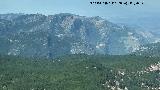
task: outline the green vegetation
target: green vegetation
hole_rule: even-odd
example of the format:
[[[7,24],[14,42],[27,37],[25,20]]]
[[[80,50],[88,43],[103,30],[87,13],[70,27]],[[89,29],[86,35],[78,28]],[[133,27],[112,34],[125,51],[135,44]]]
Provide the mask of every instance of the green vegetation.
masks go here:
[[[156,90],[160,87],[160,72],[159,70],[155,70],[151,71],[148,69],[151,65],[158,65],[158,62],[160,62],[160,57],[156,57],[136,56],[132,55],[120,56],[110,56],[96,55],[92,56],[84,55],[68,55],[51,60],[43,59],[33,59],[11,56],[2,56],[1,54],[0,59],[0,90],[113,90],[111,89],[116,90],[120,89],[125,90],[147,90],[147,88],[151,90],[152,88]]]

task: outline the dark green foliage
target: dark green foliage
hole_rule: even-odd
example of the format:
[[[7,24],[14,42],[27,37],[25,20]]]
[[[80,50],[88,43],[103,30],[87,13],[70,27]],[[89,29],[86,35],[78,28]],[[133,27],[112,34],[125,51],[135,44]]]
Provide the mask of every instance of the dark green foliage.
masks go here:
[[[146,85],[150,87],[156,88],[160,86],[160,81],[156,80],[160,78],[159,74],[160,72],[159,71],[155,71],[147,73],[141,74],[137,73],[138,71],[142,71],[144,70],[152,64],[159,63],[160,59],[159,57],[153,57],[133,56],[129,55],[125,56],[108,56],[98,55],[94,56],[82,55],[68,55],[54,59],[55,60],[38,59],[34,59],[24,58],[9,56],[2,56],[1,54],[0,59],[0,90],[110,90],[114,86],[123,89],[126,87],[130,90],[146,90],[146,86],[141,86],[142,82]],[[115,81],[119,81],[119,86],[118,84],[117,86]],[[124,72],[126,74],[122,75],[120,72]]]

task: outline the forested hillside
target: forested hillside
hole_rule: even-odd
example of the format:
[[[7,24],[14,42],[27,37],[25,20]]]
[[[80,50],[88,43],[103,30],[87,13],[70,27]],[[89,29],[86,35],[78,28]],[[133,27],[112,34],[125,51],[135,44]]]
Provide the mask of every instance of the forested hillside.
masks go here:
[[[160,88],[160,57],[156,57],[136,56],[132,55],[120,56],[110,56],[96,55],[94,56],[84,55],[80,54],[82,55],[68,55],[54,59],[54,60],[29,58],[25,58],[12,56],[0,56],[0,90],[159,90]]]

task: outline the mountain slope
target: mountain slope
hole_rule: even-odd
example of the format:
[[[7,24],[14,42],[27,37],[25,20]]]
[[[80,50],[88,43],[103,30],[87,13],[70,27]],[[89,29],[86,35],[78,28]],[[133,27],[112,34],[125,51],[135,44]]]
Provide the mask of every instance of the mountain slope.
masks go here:
[[[88,17],[80,16],[66,13],[62,13],[60,14],[52,15],[44,16],[46,15],[36,14],[10,14],[0,15],[0,38],[3,42],[0,48],[1,49],[5,47],[5,52],[4,50],[0,53],[11,55],[17,55],[33,57],[46,57],[51,58],[67,54],[73,54],[84,53],[89,55],[96,54],[103,54],[122,55],[131,53],[139,49],[139,46],[153,42],[154,42],[158,39],[155,37],[150,32],[146,33],[129,28],[123,25],[117,25],[110,22],[99,17]]]
[[[157,43],[153,43],[145,45],[143,45],[139,48],[140,49],[136,51],[135,54],[140,55],[149,56],[153,57],[151,56],[160,56],[160,43],[159,42]]]

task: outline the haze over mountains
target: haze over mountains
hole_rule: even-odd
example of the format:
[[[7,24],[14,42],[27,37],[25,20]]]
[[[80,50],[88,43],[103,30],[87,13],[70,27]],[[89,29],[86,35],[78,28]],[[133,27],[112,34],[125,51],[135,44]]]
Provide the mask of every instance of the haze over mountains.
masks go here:
[[[151,15],[142,16],[128,17],[117,17],[119,16],[115,17],[110,17],[109,20],[113,22],[118,24],[121,23],[122,23],[129,26],[130,27],[132,27],[138,29],[139,27],[139,29],[151,32],[157,35],[160,35],[160,31],[159,33],[160,29],[159,30],[160,26],[160,23],[159,22],[160,18],[159,15],[155,14],[151,14]]]
[[[51,58],[67,54],[78,54],[82,53],[90,55],[95,54],[101,54],[122,55],[129,54],[141,49],[142,47],[141,46],[152,43],[156,43],[160,41],[160,38],[156,35],[150,32],[125,26],[126,25],[118,25],[99,17],[88,17],[75,15],[67,13],[60,13],[62,14],[50,15],[46,16],[41,14],[1,14],[0,17],[0,42],[1,40],[0,49],[0,54],[15,55],[34,57],[46,57]]]

